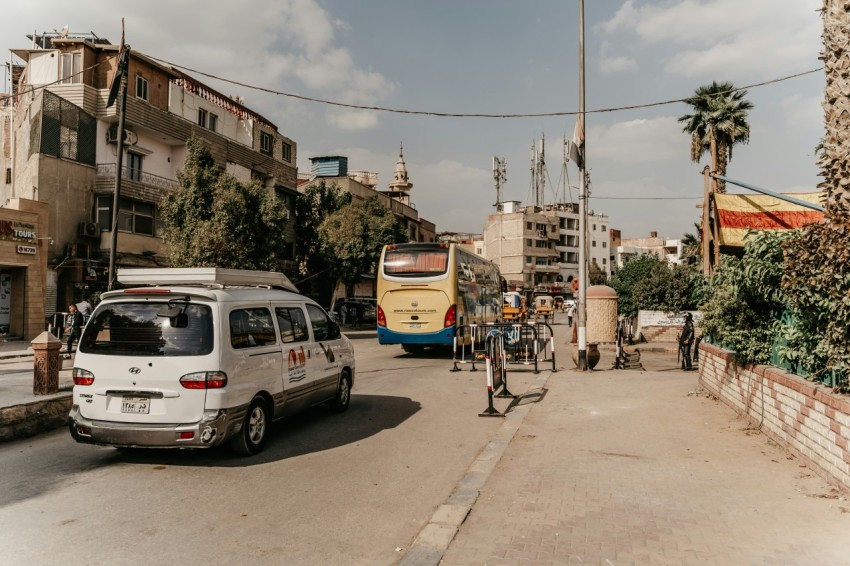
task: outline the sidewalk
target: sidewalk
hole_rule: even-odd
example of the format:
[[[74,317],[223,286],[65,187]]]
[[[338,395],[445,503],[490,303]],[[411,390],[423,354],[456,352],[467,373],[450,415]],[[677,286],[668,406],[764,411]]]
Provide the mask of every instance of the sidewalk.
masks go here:
[[[31,436],[40,432],[64,426],[71,404],[72,375],[73,359],[64,359],[60,357],[62,368],[59,373],[59,393],[48,395],[34,395],[33,390],[33,377],[34,361],[33,352],[29,341],[16,341],[0,342],[0,442]]]
[[[698,374],[677,369],[675,346],[644,345],[641,360],[647,371],[611,370],[614,354],[606,349],[595,372],[574,372],[571,360],[565,369],[542,378],[546,393],[542,401],[516,407],[496,436],[506,436],[506,445],[474,499],[474,504],[442,555],[440,565],[490,564],[846,564],[850,547],[846,537],[850,524],[850,501],[741,419],[727,406],[698,389]],[[434,554],[422,553],[423,533],[401,563],[434,564]],[[487,448],[469,470],[480,469],[488,458]]]

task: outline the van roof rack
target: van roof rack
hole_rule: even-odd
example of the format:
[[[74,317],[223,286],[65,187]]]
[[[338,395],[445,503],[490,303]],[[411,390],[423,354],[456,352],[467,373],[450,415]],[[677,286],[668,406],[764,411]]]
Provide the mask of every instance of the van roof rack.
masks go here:
[[[201,268],[121,268],[117,270],[117,278],[119,282],[128,285],[206,285],[260,287],[279,288],[298,293],[298,290],[284,274],[278,272],[256,271],[210,267]]]

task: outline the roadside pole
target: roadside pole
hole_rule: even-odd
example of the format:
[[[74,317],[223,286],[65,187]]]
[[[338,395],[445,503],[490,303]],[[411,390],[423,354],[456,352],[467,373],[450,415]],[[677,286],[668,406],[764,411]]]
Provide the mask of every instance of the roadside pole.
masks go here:
[[[584,28],[584,0],[579,1],[579,22],[580,26],[579,41],[580,58],[579,77],[579,130],[581,134],[579,151],[579,173],[580,177],[579,194],[579,261],[578,276],[579,284],[577,329],[578,349],[577,365],[579,371],[588,371],[587,354],[586,316],[587,262],[587,205],[586,182],[586,144],[584,140],[585,124],[585,97]]]

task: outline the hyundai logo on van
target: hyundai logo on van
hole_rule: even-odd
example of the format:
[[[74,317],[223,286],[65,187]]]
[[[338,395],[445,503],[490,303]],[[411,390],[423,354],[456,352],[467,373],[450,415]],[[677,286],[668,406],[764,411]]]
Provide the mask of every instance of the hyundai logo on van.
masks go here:
[[[131,374],[139,374],[141,371],[141,369],[137,367],[132,367],[128,369]]]

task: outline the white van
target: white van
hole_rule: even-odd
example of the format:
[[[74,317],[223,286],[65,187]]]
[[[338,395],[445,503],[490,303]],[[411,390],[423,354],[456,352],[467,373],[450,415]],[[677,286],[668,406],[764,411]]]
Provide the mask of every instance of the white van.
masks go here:
[[[348,409],[355,371],[353,347],[322,307],[300,294],[284,275],[278,273],[208,268],[177,269],[118,269],[118,280],[125,285],[147,285],[104,293],[82,334],[74,362],[73,404],[69,417],[70,434],[79,442],[125,447],[178,447],[207,448],[228,441],[241,454],[255,454],[262,449],[272,422],[315,404],[328,403],[335,412]]]

